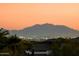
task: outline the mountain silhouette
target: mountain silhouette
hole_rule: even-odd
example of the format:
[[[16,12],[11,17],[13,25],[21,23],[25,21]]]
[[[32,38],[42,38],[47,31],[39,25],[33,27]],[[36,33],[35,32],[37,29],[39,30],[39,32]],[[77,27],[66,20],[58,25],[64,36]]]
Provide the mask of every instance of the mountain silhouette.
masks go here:
[[[61,37],[68,38],[72,37],[70,38],[77,37],[79,36],[79,31],[77,30],[75,30],[64,25],[55,25],[47,23],[44,24],[40,24],[42,25],[38,24],[34,25],[30,27],[25,28],[21,30],[11,30],[10,33],[12,35],[16,34],[18,36],[29,37],[38,39],[37,38],[39,39],[44,38],[48,37],[46,38],[56,38]]]

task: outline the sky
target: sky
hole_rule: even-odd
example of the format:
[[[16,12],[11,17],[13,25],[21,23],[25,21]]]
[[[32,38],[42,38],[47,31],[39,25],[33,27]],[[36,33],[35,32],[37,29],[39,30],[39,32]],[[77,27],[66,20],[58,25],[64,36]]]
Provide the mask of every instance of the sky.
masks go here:
[[[74,29],[79,30],[79,4],[75,3],[69,4],[65,3],[61,4],[63,3],[47,3],[49,4],[43,3],[36,3],[38,4],[34,3],[30,3],[32,4],[28,3],[23,4],[21,3],[14,4],[10,3],[0,3],[0,27],[11,30],[17,29],[15,30],[23,29],[23,28],[31,26],[37,24],[41,24],[48,23],[58,25],[65,25],[69,27]]]

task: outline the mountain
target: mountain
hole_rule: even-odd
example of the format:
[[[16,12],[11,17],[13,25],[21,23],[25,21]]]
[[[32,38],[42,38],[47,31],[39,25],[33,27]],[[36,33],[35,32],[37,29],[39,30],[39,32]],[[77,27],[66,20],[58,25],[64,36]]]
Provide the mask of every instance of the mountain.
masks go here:
[[[12,35],[16,34],[17,36],[22,37],[26,37],[38,39],[45,38],[51,38],[64,37],[68,38],[71,37],[78,37],[79,35],[79,31],[77,30],[75,30],[66,26],[62,25],[56,25],[45,23],[47,24],[41,24],[43,25],[37,24],[30,27],[25,28],[21,30],[11,30],[10,33]]]

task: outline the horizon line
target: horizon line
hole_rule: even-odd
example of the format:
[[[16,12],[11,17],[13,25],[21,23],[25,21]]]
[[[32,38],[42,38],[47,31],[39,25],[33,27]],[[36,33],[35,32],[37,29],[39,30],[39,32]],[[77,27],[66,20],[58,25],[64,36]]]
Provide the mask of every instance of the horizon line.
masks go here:
[[[79,31],[78,29],[72,28],[66,25],[60,24],[56,24],[48,23],[38,24],[39,23],[31,25],[30,26],[24,27],[20,29],[6,29],[8,30],[22,30],[26,28],[32,27],[37,25],[40,26],[47,24],[54,26],[64,26],[69,28],[75,30]],[[3,28],[5,29],[7,28]],[[1,28],[2,28],[2,27],[1,26]]]

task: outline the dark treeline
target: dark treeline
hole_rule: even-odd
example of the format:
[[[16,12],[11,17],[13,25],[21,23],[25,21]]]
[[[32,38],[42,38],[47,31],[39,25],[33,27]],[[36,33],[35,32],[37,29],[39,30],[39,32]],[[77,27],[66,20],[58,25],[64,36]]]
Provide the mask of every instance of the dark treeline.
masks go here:
[[[9,36],[9,34],[8,30],[6,30],[2,28],[0,30],[0,55],[4,55],[15,56],[24,56],[25,54],[25,52],[24,51],[30,48],[31,48],[31,46],[37,43],[49,43],[50,44],[49,48],[50,46],[50,50],[52,50],[52,51],[51,55],[54,56],[79,56],[79,37],[75,38],[61,38],[53,39],[49,39],[45,41],[41,42],[29,41],[18,38],[16,35],[12,36]]]

